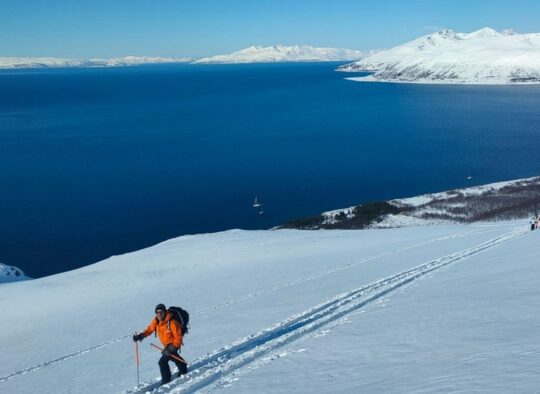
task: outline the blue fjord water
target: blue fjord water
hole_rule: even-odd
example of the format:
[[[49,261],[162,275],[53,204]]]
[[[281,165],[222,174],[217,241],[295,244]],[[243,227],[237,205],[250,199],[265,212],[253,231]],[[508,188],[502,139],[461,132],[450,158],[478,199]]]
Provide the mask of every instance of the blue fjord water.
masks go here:
[[[0,262],[19,266],[31,276],[37,277],[73,269],[113,255],[139,249],[178,235],[238,228],[261,230],[294,218],[369,201],[396,198],[507,179],[532,176],[540,174],[540,86],[461,86],[361,83],[345,80],[348,74],[333,72],[338,63],[226,65],[169,65],[111,68],[18,70],[0,71]],[[260,215],[251,205],[256,195],[264,205],[265,215]]]

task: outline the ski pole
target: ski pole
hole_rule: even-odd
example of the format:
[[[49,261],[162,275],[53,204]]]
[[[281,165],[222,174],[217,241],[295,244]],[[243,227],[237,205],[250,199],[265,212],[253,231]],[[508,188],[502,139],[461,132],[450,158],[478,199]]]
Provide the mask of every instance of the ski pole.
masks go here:
[[[139,342],[135,341],[135,347],[136,359],[137,377],[137,386],[141,385],[140,384],[139,371],[139,358],[138,343]]]
[[[187,361],[180,356],[177,357],[177,356],[171,354],[170,357],[171,357],[187,365]],[[161,351],[165,350],[164,349],[152,343],[150,345],[155,348]]]

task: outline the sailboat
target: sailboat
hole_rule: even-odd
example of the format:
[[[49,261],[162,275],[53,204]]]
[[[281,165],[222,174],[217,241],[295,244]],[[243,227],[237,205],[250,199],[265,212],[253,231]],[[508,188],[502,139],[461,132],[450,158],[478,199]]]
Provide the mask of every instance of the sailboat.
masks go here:
[[[261,205],[258,201],[257,197],[256,196],[253,204],[253,207],[256,208],[261,207]]]

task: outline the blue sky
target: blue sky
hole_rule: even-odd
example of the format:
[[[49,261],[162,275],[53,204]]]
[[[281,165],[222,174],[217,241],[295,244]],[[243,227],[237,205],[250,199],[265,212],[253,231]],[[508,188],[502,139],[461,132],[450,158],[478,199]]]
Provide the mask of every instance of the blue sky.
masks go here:
[[[381,0],[377,1],[331,0],[262,1],[254,0],[106,0],[79,1],[57,0],[48,1],[26,0],[0,0],[0,56],[112,57],[129,55],[170,56],[203,56],[231,52],[251,45],[294,44],[369,49],[390,47],[444,27],[466,32],[487,26],[499,29],[512,28],[519,32],[540,32],[540,1],[466,0],[441,1],[435,0]]]

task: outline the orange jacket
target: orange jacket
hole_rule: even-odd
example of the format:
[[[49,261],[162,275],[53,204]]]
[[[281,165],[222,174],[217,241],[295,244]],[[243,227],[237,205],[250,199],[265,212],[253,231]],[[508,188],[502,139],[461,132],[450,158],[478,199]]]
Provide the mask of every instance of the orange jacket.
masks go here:
[[[183,338],[181,332],[179,324],[176,320],[172,319],[172,314],[167,311],[164,321],[158,322],[157,318],[154,318],[146,329],[143,333],[145,337],[149,336],[155,331],[157,331],[157,335],[164,346],[171,344],[173,344],[176,348],[180,348],[183,342]]]

